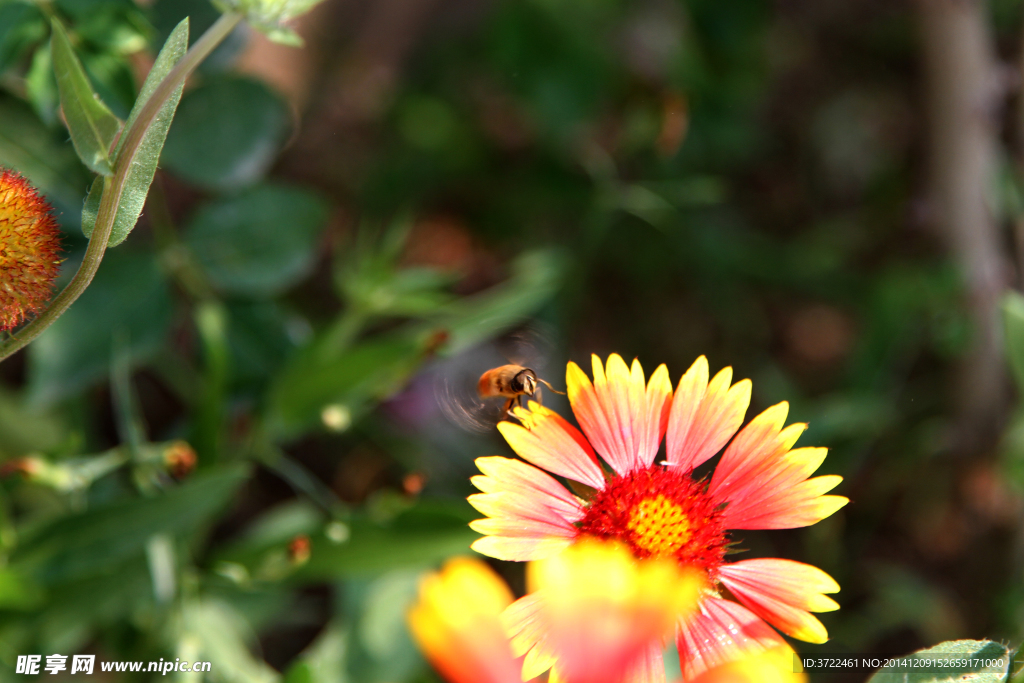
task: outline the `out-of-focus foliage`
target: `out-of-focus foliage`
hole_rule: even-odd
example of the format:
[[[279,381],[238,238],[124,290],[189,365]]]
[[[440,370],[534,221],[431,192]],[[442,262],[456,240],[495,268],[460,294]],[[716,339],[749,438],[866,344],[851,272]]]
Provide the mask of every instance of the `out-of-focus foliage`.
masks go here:
[[[510,451],[495,435],[469,435],[447,421],[435,403],[436,387],[502,364],[501,338],[527,326],[545,353],[523,360],[558,388],[565,359],[616,351],[680,375],[700,353],[754,381],[753,411],[789,399],[793,418],[811,423],[800,444],[830,447],[824,473],[843,475],[851,506],[807,531],[741,534],[746,555],[788,557],[821,566],[842,584],[841,610],[822,617],[833,640],[800,651],[896,654],[959,637],[1017,638],[1024,632],[1024,588],[1016,546],[1024,487],[1024,427],[1013,427],[1004,440],[1004,459],[960,460],[950,440],[953,366],[970,338],[959,274],[925,223],[919,195],[923,132],[914,10],[911,4],[677,0],[326,1],[292,25],[305,48],[275,47],[250,29],[237,29],[188,82],[162,151],[137,170],[140,184],[158,167],[139,225],[128,235],[142,196],[136,196],[91,288],[36,342],[0,370],[0,680],[11,678],[17,654],[95,653],[100,660],[212,660],[211,680],[373,683],[432,680],[405,632],[403,617],[420,570],[469,547],[471,459]],[[0,0],[0,163],[24,174],[57,207],[70,275],[85,249],[79,217],[95,217],[89,173],[76,156],[75,113],[63,108],[54,65],[84,77],[111,117],[128,120],[158,51],[187,14],[192,44],[218,17],[207,0],[57,0],[47,3]],[[1019,1],[992,5],[1001,49],[1018,50]],[[50,40],[54,18],[64,25],[81,73]],[[167,446],[180,439],[196,450],[194,472]],[[165,70],[184,48],[180,33],[153,69]],[[523,588],[519,568],[502,567],[514,588]],[[851,680],[820,671],[813,681]]]

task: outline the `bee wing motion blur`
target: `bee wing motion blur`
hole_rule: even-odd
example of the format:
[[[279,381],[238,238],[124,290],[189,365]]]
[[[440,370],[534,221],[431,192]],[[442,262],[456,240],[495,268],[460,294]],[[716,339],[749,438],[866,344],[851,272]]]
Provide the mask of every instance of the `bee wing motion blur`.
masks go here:
[[[438,393],[438,401],[442,411],[449,420],[462,428],[475,432],[488,432],[500,421],[508,418],[509,412],[517,402],[524,407],[529,399],[541,402],[541,384],[556,393],[563,394],[545,380],[538,377],[533,369],[513,364],[507,364],[486,371],[478,378],[475,396],[468,387],[463,387],[447,378],[441,383]],[[501,405],[491,399],[505,398]]]
[[[543,368],[546,352],[551,346],[548,333],[534,327],[527,327],[506,334],[478,353],[478,358],[469,357],[451,366],[440,375],[435,392],[441,411],[451,422],[468,431],[482,433],[492,431],[498,422],[509,418],[509,412],[516,403],[525,406],[528,400],[541,401],[541,384],[559,394],[563,394],[538,376],[535,368]],[[505,358],[506,364],[491,368],[478,377],[476,373],[499,358]]]
[[[438,405],[441,411],[450,422],[466,431],[483,434],[492,431],[497,423],[503,419],[504,415],[500,406],[491,401],[485,401],[480,398],[469,380],[459,381],[449,377],[443,377],[437,385],[436,394]]]

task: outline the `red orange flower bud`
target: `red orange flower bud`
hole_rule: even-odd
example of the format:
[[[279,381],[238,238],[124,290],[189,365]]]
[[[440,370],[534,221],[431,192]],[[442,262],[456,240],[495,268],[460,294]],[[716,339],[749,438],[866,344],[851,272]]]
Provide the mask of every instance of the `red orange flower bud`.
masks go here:
[[[177,479],[181,479],[188,475],[195,467],[197,463],[197,456],[195,451],[186,441],[173,441],[166,449],[163,455],[164,463],[169,473]]]
[[[304,534],[299,534],[292,539],[288,546],[288,554],[290,562],[294,565],[300,566],[308,562],[311,555],[311,542],[309,536]]]
[[[54,281],[59,271],[60,234],[49,205],[23,177],[11,171],[1,170],[0,175],[0,331],[13,329],[40,310],[50,298]]]

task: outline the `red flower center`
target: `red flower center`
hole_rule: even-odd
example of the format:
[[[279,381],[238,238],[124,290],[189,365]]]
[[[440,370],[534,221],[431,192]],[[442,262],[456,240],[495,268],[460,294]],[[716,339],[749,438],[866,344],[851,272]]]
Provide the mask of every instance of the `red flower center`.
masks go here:
[[[673,468],[655,464],[623,475],[616,475],[608,480],[604,489],[595,494],[578,528],[578,536],[593,536],[603,539],[613,539],[628,543],[638,557],[667,556],[675,557],[680,563],[701,566],[713,578],[722,562],[727,545],[727,535],[722,523],[719,505],[706,494],[704,482],[694,481],[690,475]]]

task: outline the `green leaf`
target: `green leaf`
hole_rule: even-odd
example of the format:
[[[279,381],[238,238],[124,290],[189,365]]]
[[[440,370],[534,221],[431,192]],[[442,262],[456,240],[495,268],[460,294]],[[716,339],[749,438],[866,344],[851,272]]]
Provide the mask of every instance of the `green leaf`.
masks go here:
[[[1002,683],[1007,680],[1013,653],[1004,645],[990,641],[960,640],[945,642],[931,648],[918,651],[899,660],[893,666],[881,669],[870,678],[868,683],[958,683],[969,680],[973,683]],[[962,666],[946,667],[928,667],[931,660],[971,660]]]
[[[311,579],[351,578],[376,575],[390,570],[408,568],[424,568],[452,555],[470,553],[469,545],[480,536],[469,528],[468,523],[479,516],[464,500],[436,500],[422,499],[391,519],[378,521],[369,516],[356,517],[349,524],[350,536],[340,544],[323,533],[313,537],[310,561],[297,572],[298,578]]]
[[[128,172],[120,203],[117,210],[108,245],[112,247],[122,243],[136,224],[144,206],[170,126],[183,91],[183,83],[171,95],[161,107],[149,128],[143,136]],[[126,131],[132,126],[157,87],[188,50],[189,23],[187,18],[180,22],[170,35],[157,57],[143,85],[125,126]],[[83,211],[82,228],[84,234],[90,238],[96,220],[103,184],[94,182]],[[124,152],[122,136],[115,152],[115,159],[119,159]]]
[[[1004,295],[1001,303],[1005,335],[1006,354],[1016,384],[1019,391],[1024,392],[1024,295],[1011,291]]]
[[[268,431],[280,437],[292,436],[318,422],[325,408],[332,406],[347,413],[350,422],[373,402],[384,399],[399,391],[419,367],[430,344],[429,335],[417,335],[401,331],[373,339],[342,352],[327,353],[330,349],[321,349],[319,343],[308,347],[280,372],[269,392],[267,414]]]
[[[308,190],[278,186],[261,185],[236,196],[221,199],[204,206],[191,221],[185,240],[205,269],[211,282],[222,290],[240,294],[266,296],[282,292],[302,279],[312,267],[316,240],[328,217],[328,206],[324,200]]]
[[[390,571],[370,581],[360,580],[345,582],[344,603],[357,613],[349,636],[348,659],[348,670],[352,678],[359,681],[407,681],[422,666],[423,660],[410,636],[407,624],[407,611],[415,600],[421,576],[420,569],[411,568]]]
[[[345,680],[345,665],[347,657],[348,633],[344,625],[337,620],[328,624],[315,641],[302,652],[286,673],[285,683],[332,683]]]
[[[206,82],[185,94],[167,140],[163,155],[164,166],[192,183],[216,189],[234,189],[253,183],[262,177],[273,161],[285,137],[289,121],[286,103],[262,82],[245,78],[223,76]]]
[[[262,392],[267,381],[297,348],[296,342],[288,333],[298,321],[296,314],[290,314],[271,300],[228,302],[229,323],[228,330],[232,368],[231,378],[232,384],[244,391]]]
[[[107,624],[130,615],[151,600],[152,588],[144,557],[141,552],[130,560],[118,564],[105,573],[92,576],[79,581],[72,581],[51,586],[46,590],[46,605],[38,607],[28,615],[17,613],[19,632],[37,631],[49,639],[80,638],[89,631],[92,624]],[[36,629],[25,628],[32,623]]]
[[[95,93],[81,64],[74,52],[65,30],[59,20],[53,19],[52,24],[52,57],[63,111],[75,149],[80,159],[92,170],[103,175],[112,175],[113,171],[109,150],[120,129],[120,123]]]
[[[270,389],[267,405],[267,424],[271,434],[281,438],[290,437],[315,424],[329,406],[345,411],[351,422],[373,402],[383,400],[398,392],[432,352],[436,351],[439,330],[447,334],[442,353],[455,353],[523,322],[557,292],[562,261],[556,252],[538,251],[521,256],[513,265],[514,273],[509,280],[480,294],[456,301],[439,309],[435,315],[351,347],[337,348],[329,332],[321,335],[288,363]]]
[[[223,507],[248,475],[247,469],[229,468],[202,475],[157,497],[133,499],[58,518],[32,535],[15,550],[11,566],[26,572],[42,584],[47,585],[92,575],[144,551],[147,543],[155,533],[176,534],[188,531],[211,520]]]
[[[470,552],[469,545],[480,536],[469,528],[468,523],[479,516],[463,499],[420,499],[412,502],[396,497],[381,496],[368,505],[368,511],[358,513],[348,520],[319,525],[320,531],[310,528],[311,518],[287,520],[295,525],[289,529],[308,534],[312,542],[310,561],[295,572],[294,579],[302,582],[346,578],[371,577],[393,570],[425,568],[451,555]],[[273,534],[256,527],[245,537],[217,555],[216,561],[241,565],[254,576],[269,552],[283,547],[287,541],[282,534]]]
[[[63,129],[58,135],[44,126],[30,108],[23,102],[0,94],[0,120],[3,124],[0,128],[0,165],[14,169],[26,177],[54,206],[63,225],[67,226],[69,218],[74,221],[76,230],[84,192],[91,175],[81,164]]]
[[[133,364],[143,360],[160,348],[171,320],[172,302],[167,282],[152,256],[130,253],[114,252],[107,255],[93,282],[74,305],[41,335],[31,346],[29,352],[29,397],[34,405],[46,405],[70,395],[107,376],[115,337],[120,334],[126,342],[126,354]]]
[[[213,670],[221,672],[222,680],[234,683],[274,683],[280,680],[280,675],[262,660],[254,657],[250,651],[250,643],[255,643],[257,639],[250,626],[241,615],[226,602],[208,599],[187,601],[183,609],[183,627],[181,637],[184,647],[197,648],[191,652],[188,659],[211,661]]]

